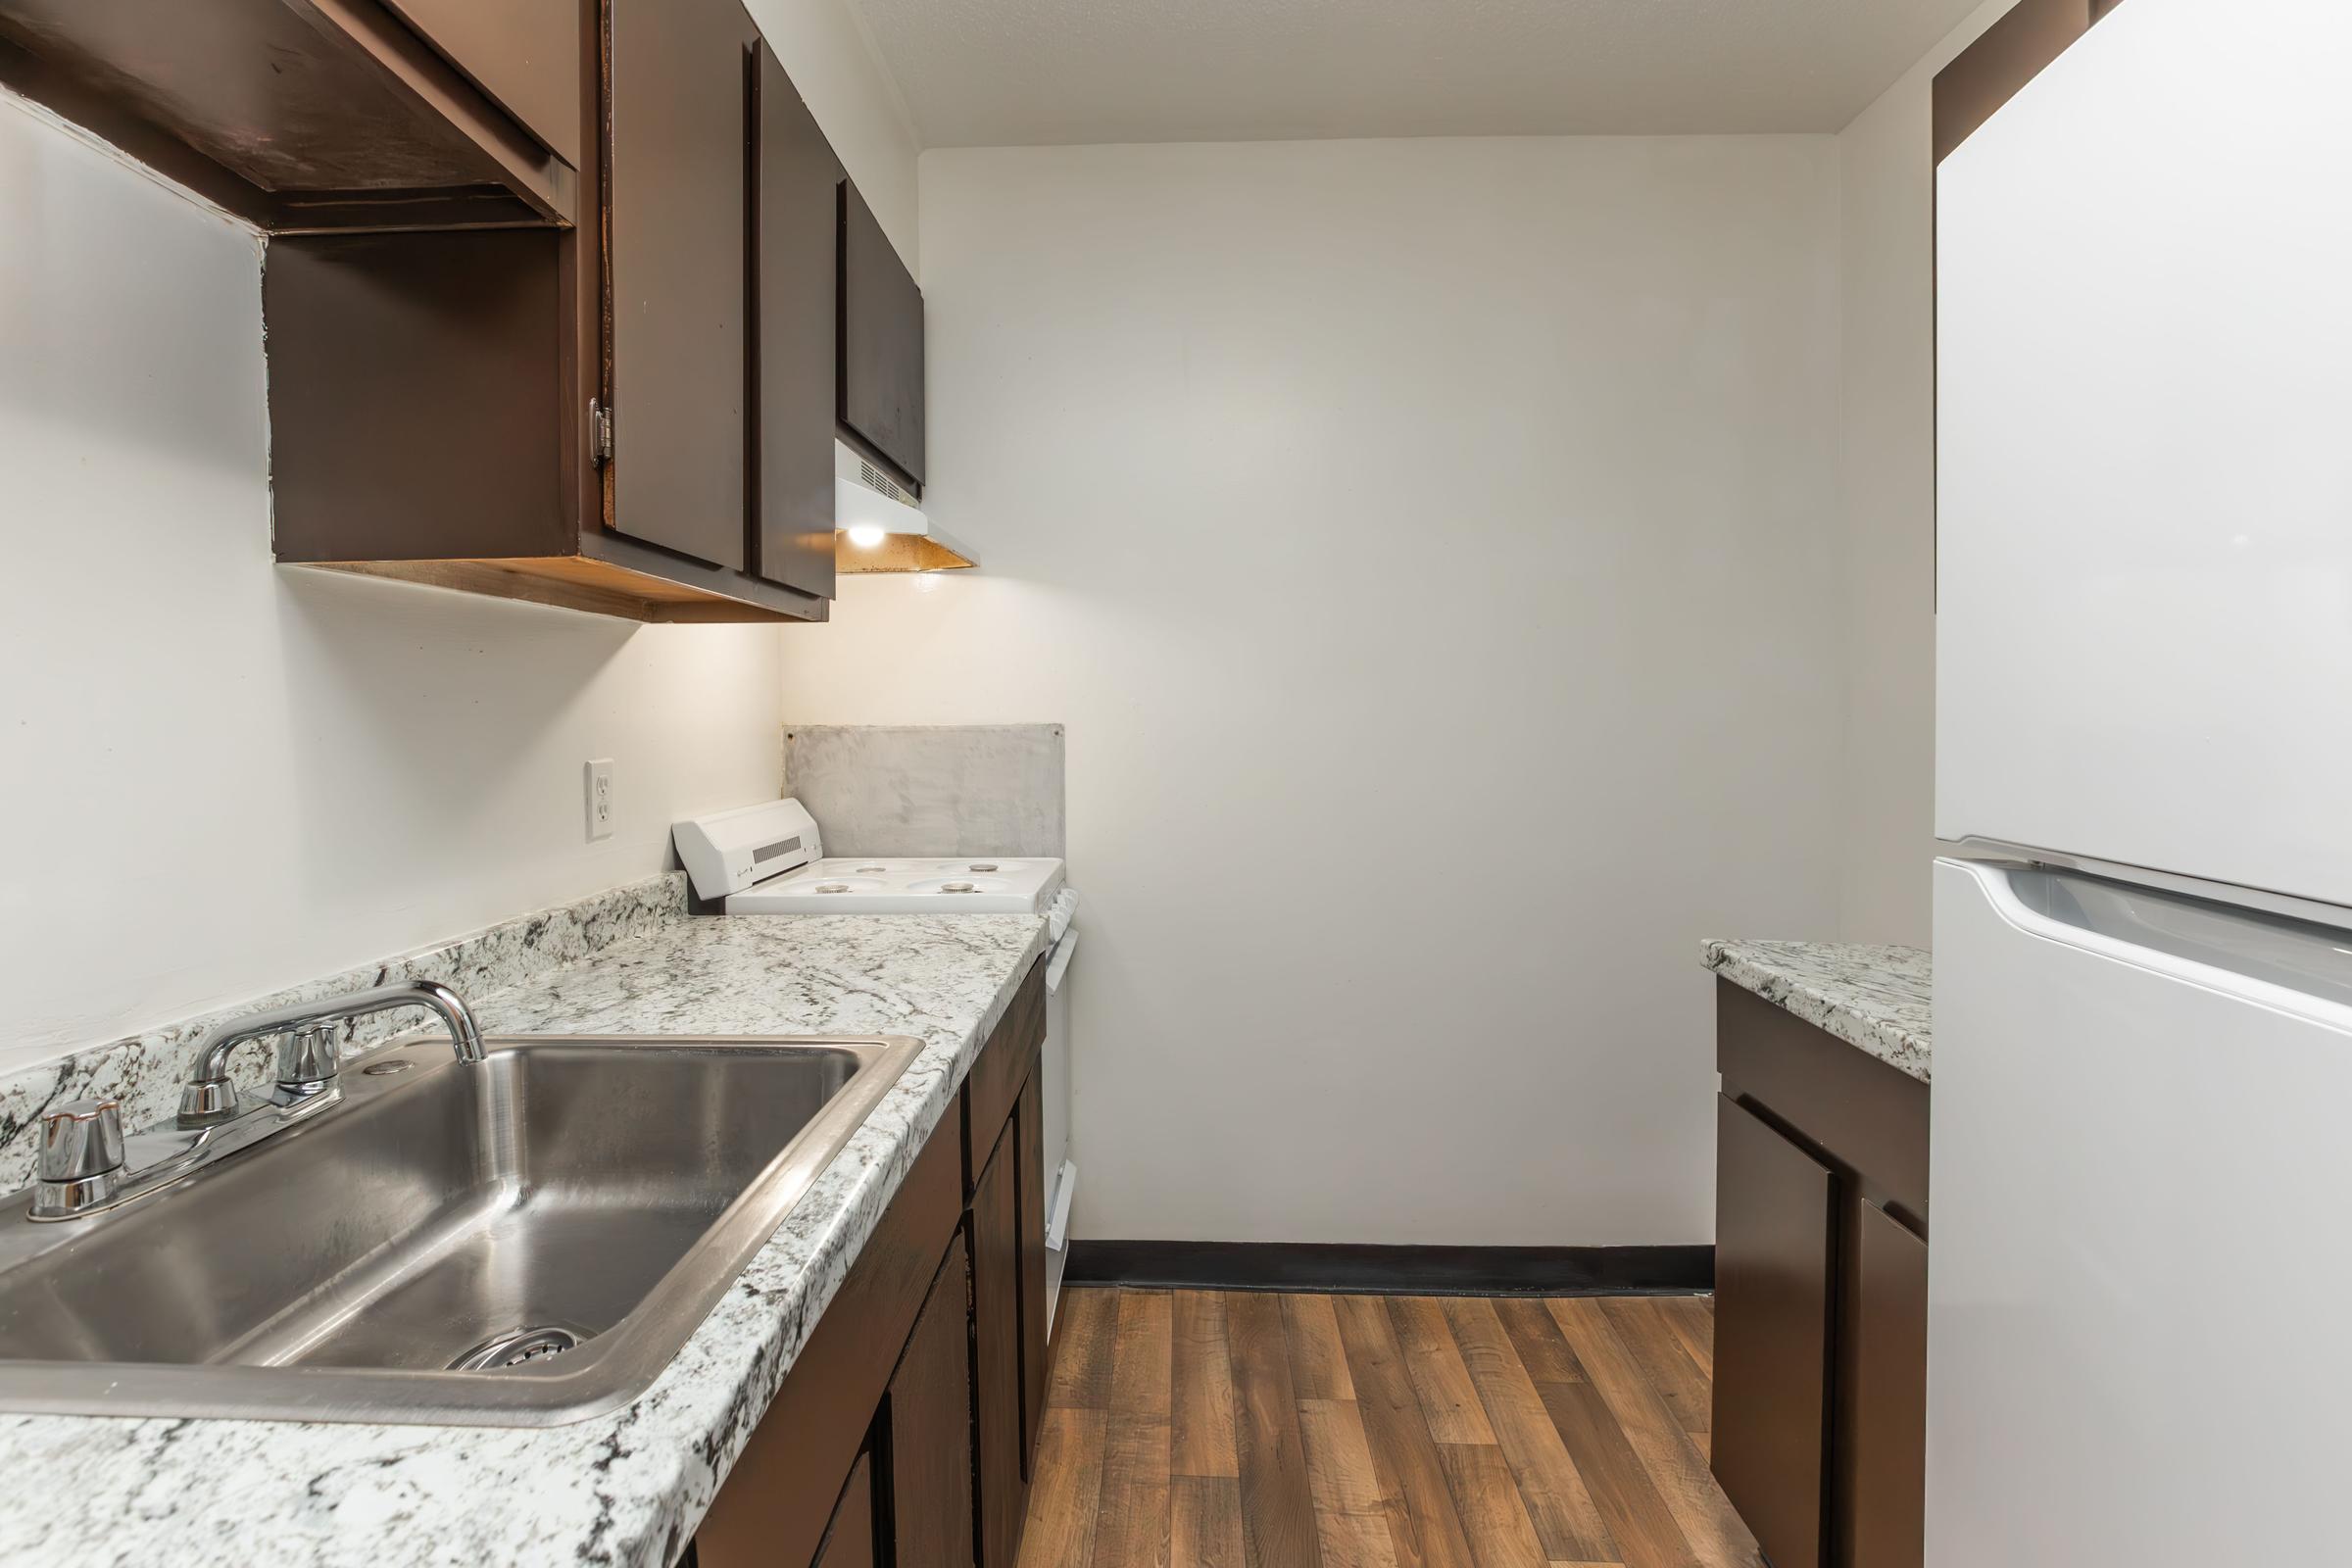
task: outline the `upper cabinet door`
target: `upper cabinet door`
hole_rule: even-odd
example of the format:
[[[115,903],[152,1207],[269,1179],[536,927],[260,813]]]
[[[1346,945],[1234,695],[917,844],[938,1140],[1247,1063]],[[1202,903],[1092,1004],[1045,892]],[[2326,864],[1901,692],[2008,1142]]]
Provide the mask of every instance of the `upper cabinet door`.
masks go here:
[[[753,144],[752,274],[754,281],[754,368],[751,446],[754,523],[749,569],[764,579],[826,598],[834,593],[834,432],[836,413],[838,198],[843,172],[827,140],[764,40],[757,46],[753,83],[758,132]]]
[[[747,530],[745,417],[747,50],[756,32],[737,0],[610,0],[609,113],[611,342],[613,423],[610,525],[618,532],[717,565],[741,568]]]
[[[843,182],[841,204],[841,250],[840,419],[919,487],[925,478],[924,352],[923,300],[916,282],[853,183]]]

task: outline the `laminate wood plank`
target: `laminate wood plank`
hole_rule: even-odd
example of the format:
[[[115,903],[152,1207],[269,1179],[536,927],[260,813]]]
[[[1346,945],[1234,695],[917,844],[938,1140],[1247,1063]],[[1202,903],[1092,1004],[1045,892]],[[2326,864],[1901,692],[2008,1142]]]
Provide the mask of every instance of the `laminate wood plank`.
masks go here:
[[[1092,1568],[1165,1568],[1170,1553],[1171,1504],[1172,1303],[1167,1292],[1119,1291],[1115,1341],[1112,1351],[1106,1448]]]
[[[1245,1545],[1250,1568],[1320,1568],[1321,1560],[1313,1500],[1304,1457],[1280,1300],[1272,1296],[1234,1294],[1224,1299],[1236,1396],[1236,1432]]]
[[[1373,1515],[1328,1515],[1317,1513],[1317,1525],[1324,1568],[1399,1568],[1395,1539],[1389,1520]]]
[[[1036,1479],[1030,1494],[1020,1560],[1022,1568],[1087,1568],[1092,1559],[1105,1457],[1106,1414],[1098,1408],[1053,1407],[1044,1416]]]
[[[1048,1395],[1049,1409],[1108,1409],[1112,1362],[1121,1292],[1110,1289],[1067,1287],[1060,1298],[1054,1339],[1054,1361]]]
[[[1234,1401],[1224,1301],[1215,1292],[1177,1292],[1172,1300],[1173,1367],[1173,1473],[1178,1476],[1238,1478],[1240,1474],[1234,1427]]]
[[[1389,1312],[1431,1435],[1438,1442],[1493,1446],[1496,1440],[1468,1373],[1440,1301],[1432,1298],[1396,1297],[1388,1298]]]
[[[1125,1290],[1119,1293],[1116,1345],[1113,1352],[1109,1409],[1122,1417],[1153,1417],[1165,1422],[1171,1418],[1173,1363],[1171,1296],[1167,1292]]]
[[[1352,1400],[1299,1398],[1298,1405],[1324,1568],[1397,1568],[1388,1506],[1357,1406]]]
[[[1565,1561],[1601,1561],[1616,1555],[1613,1539],[1492,1301],[1457,1298],[1444,1302],[1444,1312],[1532,1522],[1548,1557]]]
[[[1500,1447],[1440,1444],[1438,1451],[1459,1516],[1480,1568],[1547,1568],[1548,1558]]]
[[[1400,1568],[1478,1568],[1459,1519],[1428,1422],[1385,1299],[1343,1296],[1333,1300],[1366,1435]]]
[[[1178,1475],[1171,1478],[1171,1568],[1246,1568],[1239,1480],[1232,1476]]]
[[[1539,1388],[1548,1412],[1584,1475],[1616,1544],[1618,1555],[1627,1568],[1697,1568],[1698,1559],[1596,1388],[1587,1381],[1545,1384]]]
[[[1711,1420],[1711,1392],[1707,1378],[1702,1375],[1653,1299],[1635,1297],[1602,1299],[1602,1311],[1686,1433],[1696,1438],[1708,1432]]]
[[[1352,1400],[1355,1396],[1339,1333],[1337,1318],[1329,1296],[1298,1295],[1282,1297],[1282,1305],[1291,1353],[1295,1391],[1300,1399]]]
[[[1661,1312],[1703,1376],[1711,1380],[1713,1375],[1713,1298],[1690,1296],[1669,1296],[1655,1298]]]
[[[1164,1415],[1115,1409],[1109,1413],[1101,1493],[1090,1568],[1169,1568],[1171,1547],[1170,1424]]]
[[[1549,1382],[1579,1382],[1588,1381],[1559,1328],[1540,1299],[1525,1298],[1495,1298],[1492,1303],[1531,1380],[1539,1385]]]
[[[1354,1401],[1302,1398],[1298,1401],[1299,1422],[1313,1498],[1318,1513],[1339,1513],[1386,1517],[1384,1494],[1370,1451],[1369,1441]]]
[[[1546,1303],[1595,1389],[1605,1402],[1704,1568],[1748,1567],[1764,1561],[1754,1539],[1714,1481],[1705,1462],[1615,1331],[1597,1298],[1561,1298]]]

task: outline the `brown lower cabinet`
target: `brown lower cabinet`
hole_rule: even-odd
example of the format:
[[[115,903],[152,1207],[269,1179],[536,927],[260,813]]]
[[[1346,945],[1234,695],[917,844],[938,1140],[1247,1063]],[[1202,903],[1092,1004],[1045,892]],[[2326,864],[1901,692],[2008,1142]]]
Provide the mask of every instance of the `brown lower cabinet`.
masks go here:
[[[860,1453],[840,1499],[816,1558],[816,1568],[880,1568],[881,1559],[876,1549],[870,1457]]]
[[[1043,1206],[1023,1198],[1042,1191],[1042,1171],[1031,1171],[1041,1141],[1021,1130],[1043,1033],[1043,965],[1034,966],[979,1055],[956,1105],[939,1124],[722,1485],[691,1546],[698,1568],[1012,1568],[1026,1507],[1027,1434],[1036,1428],[1028,1389],[1044,1390],[1044,1333],[1043,1259]]]
[[[1729,1098],[1718,1098],[1718,1184],[1713,1468],[1730,1498],[1777,1565],[1822,1563],[1824,1475],[1828,1452],[1829,1341],[1832,1314],[1835,1177],[1830,1169]]]
[[[1719,982],[1718,1200],[1712,1470],[1775,1568],[1917,1568],[1923,1560],[1929,1087],[1730,982]]]
[[[887,1445],[891,1458],[891,1535],[897,1568],[971,1568],[974,1561],[973,1505],[972,1339],[968,1328],[972,1282],[965,1238],[959,1234],[953,1243],[889,1389]]]

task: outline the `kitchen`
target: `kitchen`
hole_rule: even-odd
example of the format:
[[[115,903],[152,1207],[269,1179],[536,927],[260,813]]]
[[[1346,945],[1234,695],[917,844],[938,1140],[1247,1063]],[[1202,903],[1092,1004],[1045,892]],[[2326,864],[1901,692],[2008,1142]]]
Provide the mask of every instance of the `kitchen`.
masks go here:
[[[989,6],[980,0],[0,1],[0,423],[13,566],[10,799],[27,823],[6,881],[0,1151],[19,1198],[0,1250],[0,1444],[31,1475],[0,1511],[11,1561],[788,1562],[2029,1562],[2325,1559],[2334,1353],[2288,1313],[2333,1282],[2298,1198],[2324,1183],[2345,884],[2313,712],[2340,668],[2337,314],[2311,307],[2347,247],[2321,161],[2352,134],[2322,74],[2342,24],[2281,0],[1426,8]],[[904,863],[906,895],[848,913],[722,912],[790,888],[837,910]],[[758,822],[741,867],[695,875],[694,823]],[[1056,867],[981,908],[1016,860]]]

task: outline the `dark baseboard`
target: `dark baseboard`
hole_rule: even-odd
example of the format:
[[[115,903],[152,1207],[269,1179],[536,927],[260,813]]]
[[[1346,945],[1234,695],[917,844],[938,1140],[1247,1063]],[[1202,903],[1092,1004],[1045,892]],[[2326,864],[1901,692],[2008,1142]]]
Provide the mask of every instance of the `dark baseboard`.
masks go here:
[[[1067,1285],[1378,1295],[1542,1296],[1682,1294],[1713,1289],[1714,1248],[1707,1246],[1542,1247],[1396,1246],[1098,1240],[1072,1239],[1065,1278]]]

